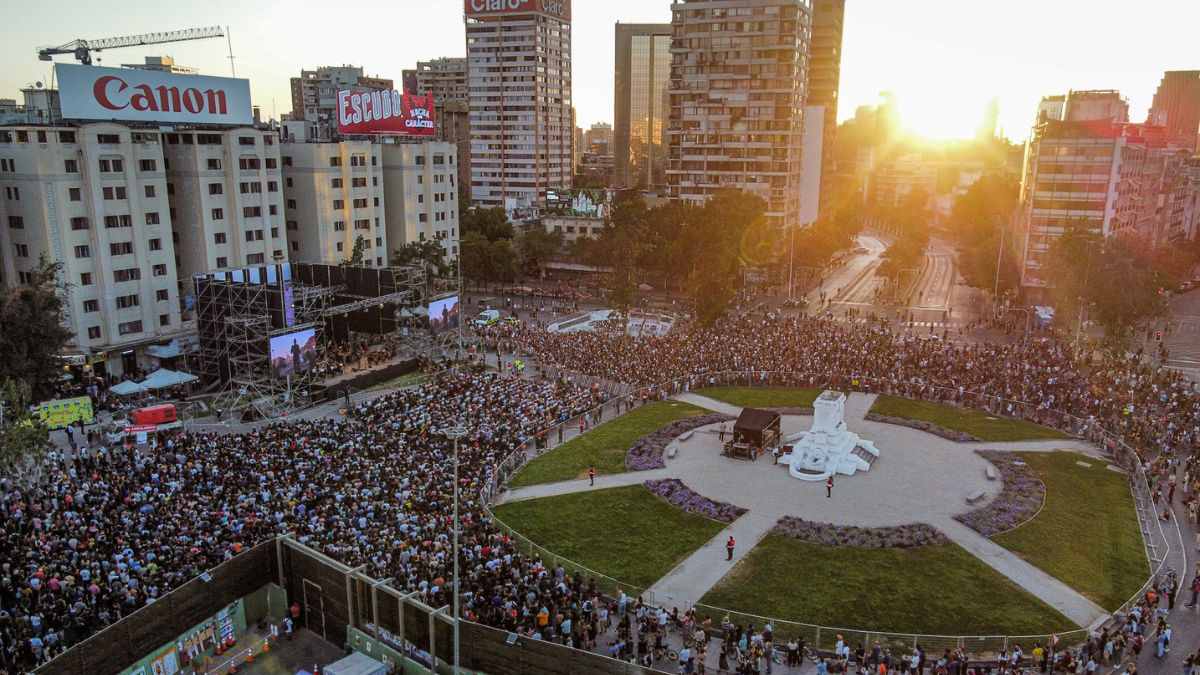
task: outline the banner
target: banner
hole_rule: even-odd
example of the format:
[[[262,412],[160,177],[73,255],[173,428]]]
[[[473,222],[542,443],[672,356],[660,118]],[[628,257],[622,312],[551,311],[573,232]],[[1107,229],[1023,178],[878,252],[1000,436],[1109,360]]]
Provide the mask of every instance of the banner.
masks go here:
[[[571,9],[570,0],[465,0],[464,9],[466,16],[470,17],[537,12],[561,18],[568,21],[571,17]]]
[[[86,396],[67,399],[57,399],[40,403],[36,410],[36,414],[49,429],[60,429],[81,420],[85,423],[92,423],[94,416],[91,399]]]
[[[194,75],[185,75],[126,68],[119,69],[61,63],[54,65],[58,82],[62,116],[67,119],[120,120],[152,122],[233,125],[250,125],[253,121],[248,80]]]
[[[434,136],[436,132],[434,99],[431,93],[422,96],[391,90],[343,90],[338,92],[338,130],[342,135],[363,134],[390,134],[416,136]]]

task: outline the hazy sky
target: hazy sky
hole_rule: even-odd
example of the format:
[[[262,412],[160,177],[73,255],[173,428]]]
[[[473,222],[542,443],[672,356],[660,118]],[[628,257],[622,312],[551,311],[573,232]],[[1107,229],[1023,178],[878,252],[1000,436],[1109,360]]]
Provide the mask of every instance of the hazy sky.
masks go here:
[[[1164,69],[1200,69],[1200,49],[1196,41],[1200,3],[1194,0],[1008,0],[1002,4],[983,0],[847,0],[839,118],[851,116],[856,106],[877,101],[879,91],[890,90],[898,96],[905,123],[918,132],[943,137],[970,135],[990,97],[1000,99],[1000,125],[1009,137],[1024,138],[1040,95],[1089,88],[1117,88],[1130,100],[1135,121],[1142,120]],[[164,4],[147,0],[93,0],[67,3],[25,3],[19,12],[8,12],[0,33],[0,97],[19,97],[18,88],[49,77],[49,64],[37,60],[34,47],[64,43],[78,37],[96,38],[218,24],[230,26],[238,76],[250,78],[254,101],[270,117],[290,110],[289,78],[303,67],[348,63],[365,66],[366,72],[400,80],[400,71],[421,59],[465,54],[461,0],[343,0],[339,2],[209,0],[205,2]],[[574,94],[580,127],[612,119],[613,23],[669,21],[669,0],[574,0]],[[221,39],[102,52],[103,66],[137,62],[145,55],[167,54],[212,76],[230,74],[227,46]]]

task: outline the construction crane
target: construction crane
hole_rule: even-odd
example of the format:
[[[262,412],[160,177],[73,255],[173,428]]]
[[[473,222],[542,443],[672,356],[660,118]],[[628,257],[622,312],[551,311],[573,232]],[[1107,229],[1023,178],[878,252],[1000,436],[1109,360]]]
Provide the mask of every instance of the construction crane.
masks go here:
[[[175,31],[144,34],[91,40],[77,39],[57,47],[39,48],[38,58],[43,61],[52,61],[54,55],[71,54],[83,65],[92,65],[91,53],[107,49],[121,48],[224,37],[225,33],[221,26],[213,26]]]

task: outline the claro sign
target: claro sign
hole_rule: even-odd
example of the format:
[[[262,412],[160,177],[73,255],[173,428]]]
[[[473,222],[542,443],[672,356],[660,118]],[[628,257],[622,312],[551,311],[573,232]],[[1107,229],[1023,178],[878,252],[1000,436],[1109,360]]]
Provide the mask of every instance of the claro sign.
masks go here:
[[[434,136],[436,132],[434,101],[432,94],[421,96],[396,91],[370,90],[343,90],[338,92],[338,129],[341,134],[388,134],[418,136]]]
[[[515,13],[539,12],[570,20],[570,0],[465,0],[465,14],[470,17]]]
[[[248,80],[190,75],[182,75],[134,69],[118,69],[69,64],[56,64],[56,76],[58,80],[63,118],[69,119],[122,120],[150,122],[243,125],[252,124],[252,115]]]

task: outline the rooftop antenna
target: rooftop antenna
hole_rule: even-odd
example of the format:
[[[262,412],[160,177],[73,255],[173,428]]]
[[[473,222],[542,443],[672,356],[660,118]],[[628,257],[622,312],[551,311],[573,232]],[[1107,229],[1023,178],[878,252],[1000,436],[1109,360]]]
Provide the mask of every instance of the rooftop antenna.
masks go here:
[[[230,62],[231,72],[232,76],[236,77],[236,71],[234,62],[235,58],[232,49],[231,34],[228,26],[226,26],[226,35],[229,54],[228,58]]]

